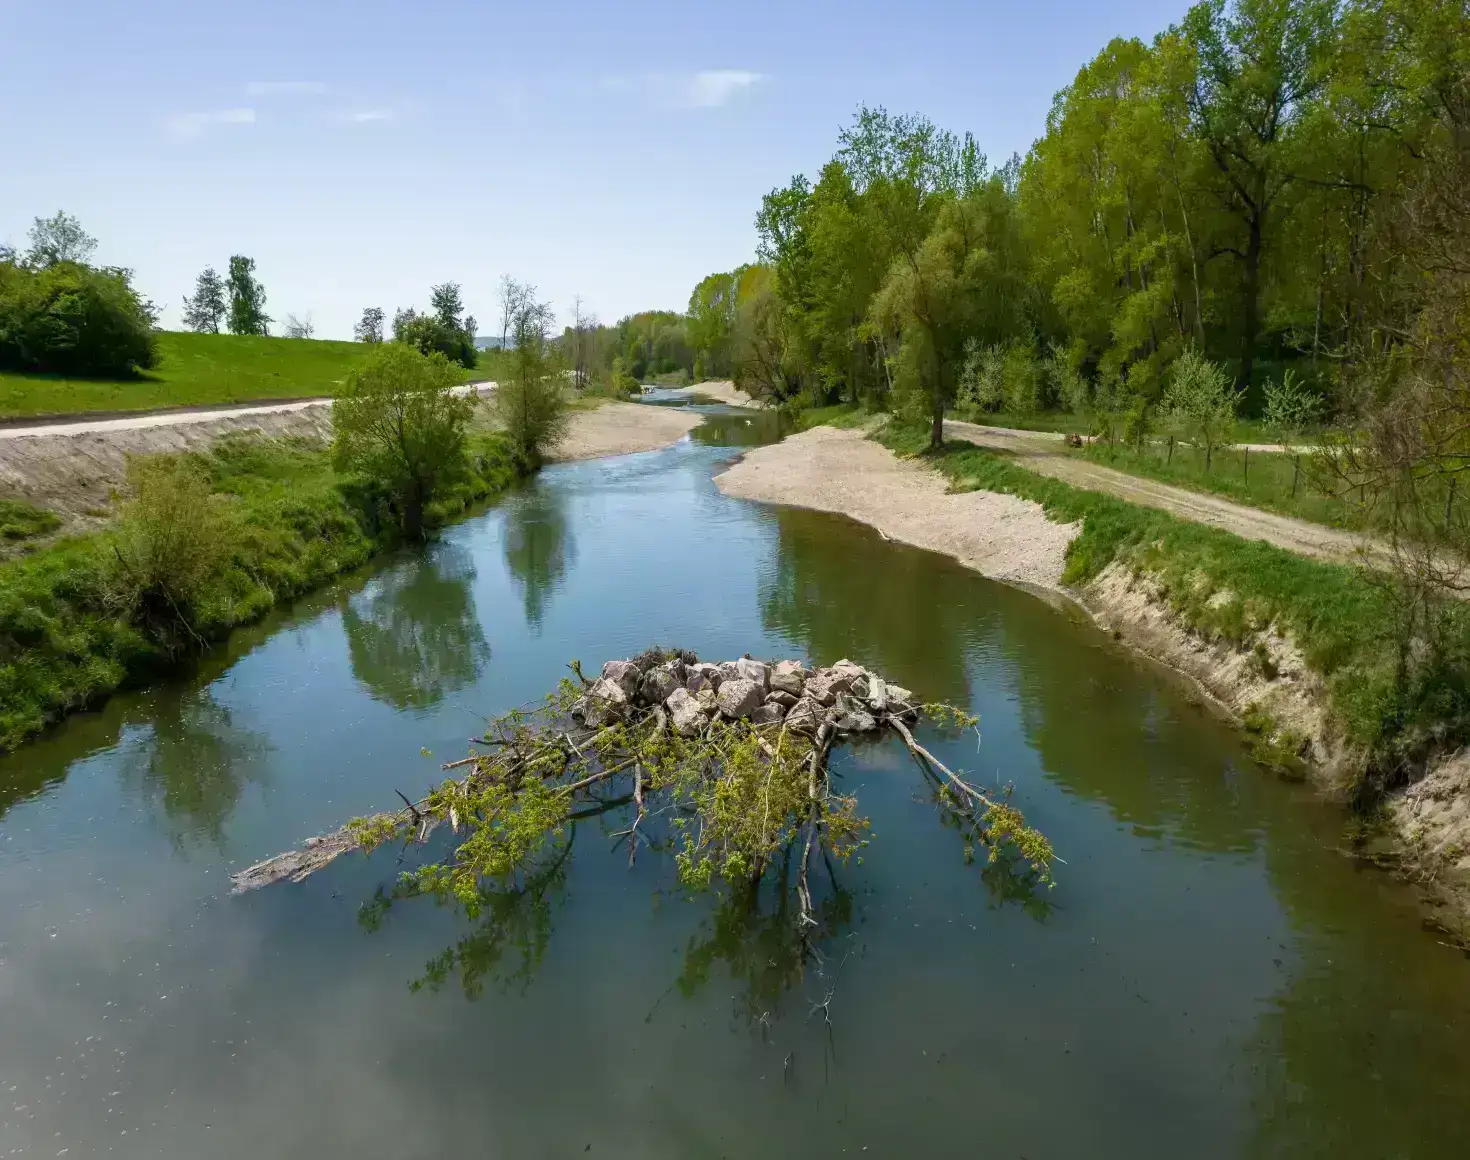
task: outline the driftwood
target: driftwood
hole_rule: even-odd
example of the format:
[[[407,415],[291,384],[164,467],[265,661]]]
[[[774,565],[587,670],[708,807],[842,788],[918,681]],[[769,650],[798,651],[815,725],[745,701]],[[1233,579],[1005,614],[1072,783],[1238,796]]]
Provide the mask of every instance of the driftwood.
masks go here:
[[[759,878],[767,866],[796,854],[799,926],[817,927],[809,873],[817,850],[829,866],[866,842],[867,822],[856,814],[854,798],[834,793],[827,764],[833,746],[861,737],[897,736],[931,782],[940,805],[960,818],[970,836],[995,848],[1005,842],[1018,851],[1041,882],[1049,879],[1050,847],[1003,798],[986,794],[940,761],[915,738],[914,727],[924,718],[954,727],[972,727],[975,719],[946,706],[921,706],[909,692],[848,661],[811,671],[794,661],[700,664],[691,652],[651,650],[635,660],[607,662],[596,681],[584,677],[579,666],[541,708],[508,713],[472,743],[481,751],[444,765],[444,771],[465,771],[414,803],[400,793],[405,808],[361,819],[232,875],[236,894],[283,881],[300,882],[343,855],[394,841],[423,844],[440,823],[467,837],[447,862],[424,871],[426,888],[450,894],[485,876],[512,874],[562,822],[631,805],[631,823],[611,836],[628,841],[630,866],[640,846],[656,845],[649,828],[661,818],[675,818],[676,837],[663,830],[687,880],[706,885],[712,874]],[[599,796],[611,783],[620,783],[613,797]]]

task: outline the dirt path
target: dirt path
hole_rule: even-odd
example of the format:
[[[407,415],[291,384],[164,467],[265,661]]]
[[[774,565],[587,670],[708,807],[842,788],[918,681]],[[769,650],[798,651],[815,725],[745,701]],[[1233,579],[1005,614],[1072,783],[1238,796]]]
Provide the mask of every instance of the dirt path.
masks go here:
[[[61,420],[29,421],[0,425],[0,441],[53,436],[101,435],[166,427],[217,423],[221,421],[303,413],[330,407],[332,400],[329,396],[312,398],[238,405],[181,408],[146,412],[135,415],[111,415],[101,418],[75,417]],[[473,393],[481,397],[490,395],[497,385],[491,381],[483,381],[452,388],[453,393],[463,395]]]
[[[986,576],[1034,588],[1059,590],[1066,548],[1080,528],[1048,521],[1040,504],[990,492],[950,493],[944,477],[923,465],[902,460],[856,431],[820,427],[790,437],[779,443],[755,448],[714,480],[720,491],[734,497],[845,514],[871,526],[888,538],[949,555]]]
[[[1086,489],[1107,493],[1136,504],[1163,510],[1182,518],[1227,530],[1246,539],[1263,540],[1301,555],[1338,562],[1358,559],[1365,540],[1359,535],[1237,504],[1221,498],[1131,475],[1066,453],[1060,446],[1061,436],[952,421],[945,422],[946,437],[1005,452],[1031,470]]]

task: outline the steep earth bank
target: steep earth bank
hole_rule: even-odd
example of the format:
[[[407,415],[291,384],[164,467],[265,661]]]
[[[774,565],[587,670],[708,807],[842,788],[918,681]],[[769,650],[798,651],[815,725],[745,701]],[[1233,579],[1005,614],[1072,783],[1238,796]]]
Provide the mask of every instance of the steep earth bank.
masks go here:
[[[1326,792],[1336,792],[1363,757],[1346,746],[1334,724],[1323,679],[1307,665],[1298,643],[1270,628],[1239,644],[1195,633],[1175,614],[1157,577],[1116,561],[1078,588],[1063,583],[1066,549],[1082,526],[1050,522],[1039,503],[985,491],[952,493],[938,471],[897,457],[859,432],[819,427],[749,452],[715,479],[720,491],[733,497],[841,513],[870,525],[886,537],[951,556],[983,575],[1073,600],[1115,638],[1188,678],[1215,707],[1249,728],[1255,721],[1270,720],[1274,737],[1290,739],[1292,753]],[[1434,895],[1452,901],[1462,917],[1470,914],[1470,760],[1462,756],[1441,764],[1425,779],[1391,802],[1387,815],[1417,870],[1434,866],[1434,874],[1419,874]]]

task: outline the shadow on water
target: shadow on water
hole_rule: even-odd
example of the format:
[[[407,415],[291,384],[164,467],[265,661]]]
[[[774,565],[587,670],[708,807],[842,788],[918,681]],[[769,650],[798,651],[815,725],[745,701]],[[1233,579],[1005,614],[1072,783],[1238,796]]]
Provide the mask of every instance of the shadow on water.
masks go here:
[[[534,632],[539,634],[544,620],[547,599],[561,583],[568,569],[576,564],[577,548],[565,508],[565,497],[552,489],[532,487],[518,492],[505,501],[506,520],[504,536],[506,565],[521,589],[525,617]]]

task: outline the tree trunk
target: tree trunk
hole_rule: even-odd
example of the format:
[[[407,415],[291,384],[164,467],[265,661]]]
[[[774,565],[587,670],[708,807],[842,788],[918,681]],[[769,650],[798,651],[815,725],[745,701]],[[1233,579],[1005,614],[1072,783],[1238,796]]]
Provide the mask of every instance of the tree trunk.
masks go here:
[[[1249,224],[1249,237],[1245,261],[1245,294],[1241,368],[1237,384],[1239,389],[1248,389],[1252,380],[1256,345],[1259,329],[1259,286],[1264,220],[1264,211],[1259,211],[1252,215]]]
[[[938,450],[943,446],[944,402],[942,390],[936,390],[932,397],[932,414],[930,440],[930,446],[932,450]]]
[[[404,497],[403,529],[405,538],[411,540],[421,540],[423,536],[423,517],[424,505],[423,490],[417,480],[410,482]]]

